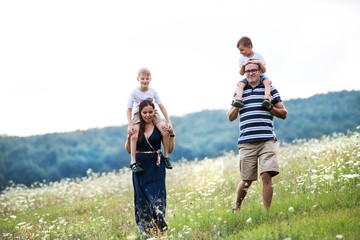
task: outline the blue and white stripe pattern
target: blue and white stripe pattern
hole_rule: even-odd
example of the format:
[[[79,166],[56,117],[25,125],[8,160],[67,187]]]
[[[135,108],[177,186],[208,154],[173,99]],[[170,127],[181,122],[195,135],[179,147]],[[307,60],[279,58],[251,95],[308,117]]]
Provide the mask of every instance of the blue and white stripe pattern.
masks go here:
[[[238,140],[238,144],[250,142],[266,141],[274,139],[276,140],[276,136],[274,131],[273,122],[273,116],[271,115],[269,110],[262,106],[263,99],[264,93],[264,85],[260,83],[260,84],[254,88],[249,85],[245,87],[243,95],[243,101],[245,105],[244,107],[239,109],[240,120],[239,127],[240,134]],[[272,86],[271,89],[272,101],[272,105],[282,101],[280,96],[277,90]],[[236,91],[234,95],[236,95]]]

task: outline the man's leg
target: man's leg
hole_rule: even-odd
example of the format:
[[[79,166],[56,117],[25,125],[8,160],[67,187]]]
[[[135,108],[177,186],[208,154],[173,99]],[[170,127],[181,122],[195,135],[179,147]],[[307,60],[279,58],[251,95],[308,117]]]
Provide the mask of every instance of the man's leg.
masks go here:
[[[264,210],[269,211],[270,209],[273,193],[273,185],[272,178],[270,174],[266,172],[265,172],[261,174],[261,175],[263,187],[262,188],[263,200],[263,204]]]
[[[235,206],[234,211],[239,212],[241,208],[241,204],[244,199],[246,195],[248,190],[252,183],[252,181],[241,181],[238,185],[236,191],[236,195]]]

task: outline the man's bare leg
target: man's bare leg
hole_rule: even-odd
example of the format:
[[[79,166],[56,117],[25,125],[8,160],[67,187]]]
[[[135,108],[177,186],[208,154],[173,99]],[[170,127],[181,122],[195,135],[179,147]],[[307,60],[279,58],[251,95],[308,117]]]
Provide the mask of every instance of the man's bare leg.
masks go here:
[[[246,195],[248,190],[252,183],[252,181],[241,181],[238,185],[236,191],[236,196],[234,212],[239,212],[241,208],[241,204],[244,199]]]
[[[273,184],[271,175],[268,173],[266,172],[261,174],[263,186],[262,188],[263,200],[263,204],[264,210],[269,211],[271,205],[273,193]]]

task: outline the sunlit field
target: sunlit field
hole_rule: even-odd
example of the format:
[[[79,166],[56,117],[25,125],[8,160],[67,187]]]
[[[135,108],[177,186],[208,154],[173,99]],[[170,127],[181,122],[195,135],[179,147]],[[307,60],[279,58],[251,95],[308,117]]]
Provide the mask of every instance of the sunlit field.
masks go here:
[[[222,157],[189,162],[183,161],[174,164],[174,170],[167,170],[167,188],[168,198],[167,215],[168,231],[160,238],[167,239],[339,239],[360,239],[360,134],[354,133],[347,136],[325,137],[321,140],[298,141],[290,145],[278,147],[278,157],[282,173],[273,179],[274,185],[274,196],[270,212],[264,212],[262,205],[261,181],[254,182],[244,200],[240,214],[233,214],[232,209],[235,197],[235,190],[240,178],[237,153],[226,153]],[[30,189],[23,186],[11,186],[0,195],[0,233],[2,239],[138,239],[138,234],[134,219],[133,196],[131,173],[127,168],[119,171],[105,174],[94,173],[88,169],[87,177],[73,180],[65,179],[60,182],[35,184]]]

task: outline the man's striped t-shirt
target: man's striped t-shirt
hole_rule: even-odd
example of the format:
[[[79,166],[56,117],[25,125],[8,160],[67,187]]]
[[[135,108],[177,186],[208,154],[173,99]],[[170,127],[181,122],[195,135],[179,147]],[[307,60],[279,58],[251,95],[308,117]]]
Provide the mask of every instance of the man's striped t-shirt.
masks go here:
[[[273,121],[273,117],[268,109],[262,106],[263,99],[264,93],[264,85],[261,83],[253,89],[248,83],[244,90],[243,97],[244,107],[239,109],[240,120],[239,127],[240,134],[238,140],[238,144],[250,142],[267,141],[272,139],[276,140],[276,136],[274,130]],[[271,85],[272,105],[282,101],[277,89],[272,86]],[[236,95],[236,91],[234,95]]]

